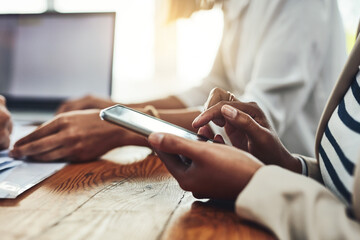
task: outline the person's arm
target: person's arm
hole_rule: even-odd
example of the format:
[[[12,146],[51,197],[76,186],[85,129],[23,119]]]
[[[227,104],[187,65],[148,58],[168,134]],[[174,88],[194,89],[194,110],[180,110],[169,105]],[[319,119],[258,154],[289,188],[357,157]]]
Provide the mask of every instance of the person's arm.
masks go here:
[[[99,110],[95,109],[87,109],[89,110],[74,111],[60,114],[54,119],[42,125],[34,132],[15,143],[14,148],[11,152],[12,156],[18,158],[26,156],[38,161],[52,161],[62,159],[69,161],[81,162],[96,159],[110,150],[116,147],[127,145],[132,145],[147,146],[147,142],[145,138],[128,130],[103,121],[99,117]],[[158,110],[154,109],[150,114],[188,129],[191,131],[195,131],[191,124],[194,118],[199,114],[198,110],[185,109],[173,110]],[[141,108],[137,110],[143,111],[149,114],[145,109]]]
[[[196,198],[211,198],[233,200],[237,197],[236,204],[236,213],[244,219],[255,222],[269,229],[280,239],[357,239],[360,235],[360,227],[359,218],[355,219],[354,214],[360,217],[360,190],[358,186],[360,179],[360,169],[355,173],[354,198],[354,212],[322,185],[315,181],[302,175],[296,174],[276,166],[263,166],[257,159],[243,151],[225,145],[213,143],[195,142],[169,134],[159,133],[149,135],[149,143],[158,151],[174,154],[180,154],[192,160],[190,165],[183,164],[182,160],[159,154],[169,171],[176,179],[184,190],[191,191]]]
[[[113,124],[100,120],[99,114],[100,110],[82,110],[61,114],[54,119],[41,125],[37,130],[26,136],[15,143],[11,153],[12,157],[20,158],[26,156],[38,161],[44,161],[48,162],[61,159],[73,162],[80,162],[94,160],[113,148],[126,145],[133,145],[148,146],[147,140],[143,136],[139,135]]]
[[[183,109],[175,110],[177,109],[165,110],[158,110],[158,117],[163,120],[170,122],[174,124],[182,127],[194,132],[196,132],[196,129],[192,127],[192,121],[201,113],[198,109],[194,109],[188,108],[187,109]]]
[[[201,112],[196,108],[191,108],[169,109],[158,109],[156,108],[152,105],[146,105],[144,106],[130,106],[137,110],[153,116],[155,117],[169,122],[187,129],[191,131],[196,132],[196,129],[192,127],[192,122]],[[142,108],[137,108],[140,107]]]
[[[71,111],[79,110],[92,109],[101,109],[109,107],[113,105],[118,104],[110,99],[100,98],[90,95],[78,99],[70,100],[63,102],[57,111],[57,115],[58,114]],[[170,96],[164,98],[133,104],[125,104],[129,107],[134,108],[140,109],[138,108],[143,108],[148,105],[151,105],[159,109],[180,109],[186,107],[184,103],[175,96]]]
[[[130,104],[126,106],[133,108],[141,111],[146,112],[147,106],[152,106],[156,112],[151,114],[158,118],[170,122],[174,124],[185,128],[191,131],[197,132],[192,126],[192,121],[201,113],[199,109],[193,108],[187,108],[183,102],[174,96],[170,96],[165,98],[146,102],[137,104]]]
[[[191,125],[191,123],[196,116],[200,114],[200,111],[196,109],[186,108],[185,104],[175,96],[170,96],[165,98],[134,104],[126,104],[126,106],[148,113],[144,110],[147,106],[151,106],[155,108],[156,112],[156,117],[160,118],[164,120],[183,127],[192,131],[196,131]],[[77,100],[72,100],[68,101],[61,105],[58,111],[58,114],[71,111],[79,110],[92,109],[90,108],[102,109],[117,104],[109,100],[93,97],[95,96],[87,96]]]
[[[0,150],[6,149],[9,147],[10,143],[10,135],[12,131],[12,124],[10,112],[7,110],[6,105],[6,101],[4,97],[0,95]]]
[[[169,96],[164,98],[152,100],[140,103],[130,104],[124,104],[127,106],[133,108],[143,108],[149,105],[153,106],[157,109],[182,109],[186,108],[186,106],[180,99],[175,96]]]
[[[260,169],[253,177],[249,183],[238,197],[236,203],[236,212],[242,218],[259,224],[269,229],[280,239],[358,239],[360,235],[360,226],[359,219],[355,219],[351,210],[322,185],[312,179],[296,174],[290,172],[275,166],[268,166]],[[355,192],[355,198],[358,198],[360,191],[354,188]],[[359,210],[360,206],[358,202],[353,208]],[[360,182],[359,175],[354,181]]]
[[[113,148],[126,145],[148,146],[146,138],[116,125],[114,125],[100,119],[99,114],[100,110],[92,109],[87,110],[75,111],[61,114],[51,121],[44,124],[32,133],[16,142],[11,153],[13,157],[20,158],[26,156],[38,161],[52,161],[60,159],[76,162],[80,162],[94,160]],[[159,117],[192,130],[191,122],[198,113],[197,111],[179,112],[175,113],[171,112],[168,113],[158,112]]]

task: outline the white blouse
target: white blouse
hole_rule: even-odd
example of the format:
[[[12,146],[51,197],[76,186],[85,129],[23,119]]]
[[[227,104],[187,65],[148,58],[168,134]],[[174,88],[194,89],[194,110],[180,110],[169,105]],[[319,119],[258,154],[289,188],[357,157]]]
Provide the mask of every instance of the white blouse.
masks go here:
[[[215,87],[220,87],[232,92],[240,99],[244,101],[254,101],[258,103],[272,123],[286,147],[292,152],[310,156],[314,155],[315,134],[321,114],[331,90],[345,62],[346,56],[344,32],[336,0],[224,0],[224,35],[212,71],[200,86],[182,93],[176,96],[190,107],[203,105],[211,89]]]

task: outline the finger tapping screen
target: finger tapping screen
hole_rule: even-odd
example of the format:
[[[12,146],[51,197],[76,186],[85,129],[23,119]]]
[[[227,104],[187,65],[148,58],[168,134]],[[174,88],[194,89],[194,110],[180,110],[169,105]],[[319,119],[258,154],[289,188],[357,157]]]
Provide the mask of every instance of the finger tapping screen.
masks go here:
[[[0,15],[0,93],[7,96],[31,98],[62,98],[77,97],[87,94],[95,94],[99,96],[109,96],[111,85],[113,50],[115,13],[76,13],[70,14],[50,13],[48,14],[22,14]]]

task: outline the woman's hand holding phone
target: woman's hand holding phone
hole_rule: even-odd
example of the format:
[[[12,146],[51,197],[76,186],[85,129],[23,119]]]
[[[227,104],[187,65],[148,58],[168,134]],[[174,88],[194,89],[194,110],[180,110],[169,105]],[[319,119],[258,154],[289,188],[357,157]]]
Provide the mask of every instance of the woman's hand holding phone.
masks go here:
[[[235,200],[238,195],[248,183],[259,168],[263,166],[261,162],[251,155],[245,152],[232,147],[221,144],[200,142],[187,139],[170,134],[162,133],[153,133],[148,138],[150,145],[157,151],[173,154],[180,154],[192,160],[191,165],[186,165],[181,161],[176,161],[170,158],[162,158],[162,160],[170,172],[176,179],[184,190],[191,191],[196,198],[210,198],[226,200]]]

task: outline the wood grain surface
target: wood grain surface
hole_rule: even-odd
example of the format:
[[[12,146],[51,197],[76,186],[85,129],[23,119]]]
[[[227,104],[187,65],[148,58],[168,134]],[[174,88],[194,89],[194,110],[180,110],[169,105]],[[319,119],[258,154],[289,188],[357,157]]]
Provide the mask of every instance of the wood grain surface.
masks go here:
[[[208,201],[199,201],[192,197],[191,193],[183,191],[156,156],[150,155],[146,159],[125,164],[120,161],[101,160],[83,164],[71,164],[14,200],[0,200],[0,239],[84,239],[88,240],[93,239],[274,239],[271,234],[258,226],[240,221],[234,212],[233,203],[228,203]]]

